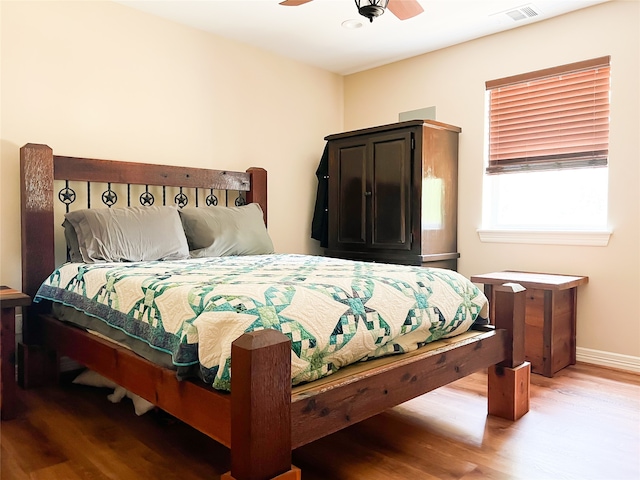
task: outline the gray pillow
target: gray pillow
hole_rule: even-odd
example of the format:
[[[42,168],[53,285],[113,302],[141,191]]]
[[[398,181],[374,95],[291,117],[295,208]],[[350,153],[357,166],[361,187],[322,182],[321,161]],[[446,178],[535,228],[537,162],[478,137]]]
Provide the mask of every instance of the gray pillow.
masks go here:
[[[224,207],[220,206],[212,207],[187,208],[180,210],[180,215],[189,244],[190,251],[192,257],[212,257],[217,256],[274,254],[274,248],[264,223],[262,210],[259,204],[253,203],[238,207]]]
[[[65,217],[72,225],[76,233],[82,260],[87,263],[102,262],[141,261],[186,259],[189,255],[188,246],[177,209],[169,206],[151,206],[149,207],[135,207],[79,210],[67,213]]]
[[[76,263],[81,263],[84,261],[81,254],[78,241],[77,235],[73,226],[71,222],[67,219],[65,219],[62,225],[64,229],[64,233],[69,255],[69,261]]]

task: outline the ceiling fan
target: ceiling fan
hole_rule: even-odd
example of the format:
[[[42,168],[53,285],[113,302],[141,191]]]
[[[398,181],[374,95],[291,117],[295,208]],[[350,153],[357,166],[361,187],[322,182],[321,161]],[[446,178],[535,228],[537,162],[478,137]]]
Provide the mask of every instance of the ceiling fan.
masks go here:
[[[382,15],[387,7],[399,20],[406,20],[415,17],[424,11],[418,0],[354,0],[359,13],[367,18],[372,22],[374,18]],[[283,0],[279,5],[292,6],[300,6],[313,0]]]

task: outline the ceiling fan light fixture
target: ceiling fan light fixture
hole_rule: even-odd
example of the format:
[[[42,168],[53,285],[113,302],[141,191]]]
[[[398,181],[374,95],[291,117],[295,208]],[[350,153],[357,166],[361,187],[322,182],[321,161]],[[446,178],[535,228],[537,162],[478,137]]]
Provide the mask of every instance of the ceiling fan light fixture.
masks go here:
[[[369,19],[370,22],[373,22],[373,19],[383,14],[388,4],[389,0],[354,0],[360,14],[365,17]]]

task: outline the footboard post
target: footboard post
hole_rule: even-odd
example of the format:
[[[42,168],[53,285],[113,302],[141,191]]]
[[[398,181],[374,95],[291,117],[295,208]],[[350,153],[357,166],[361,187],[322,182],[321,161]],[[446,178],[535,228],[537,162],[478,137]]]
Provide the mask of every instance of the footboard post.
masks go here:
[[[275,330],[263,330],[242,335],[232,345],[231,408],[231,471],[222,476],[222,480],[267,480],[272,479],[291,480],[300,479],[300,471],[291,466],[291,343],[288,337]]]
[[[495,287],[494,322],[497,329],[505,329],[509,333],[506,347],[507,355],[505,360],[496,365],[490,367],[488,373],[488,414],[512,420],[517,420],[529,411],[530,363],[525,361],[524,331],[525,327],[525,289],[517,284],[505,284]]]

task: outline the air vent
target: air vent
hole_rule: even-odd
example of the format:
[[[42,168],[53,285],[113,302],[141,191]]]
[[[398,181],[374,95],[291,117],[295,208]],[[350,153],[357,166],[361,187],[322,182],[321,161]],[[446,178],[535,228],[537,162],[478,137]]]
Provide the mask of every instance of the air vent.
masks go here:
[[[515,21],[519,21],[530,18],[535,17],[540,15],[540,13],[536,7],[532,4],[528,4],[509,11],[503,12],[508,16]]]

